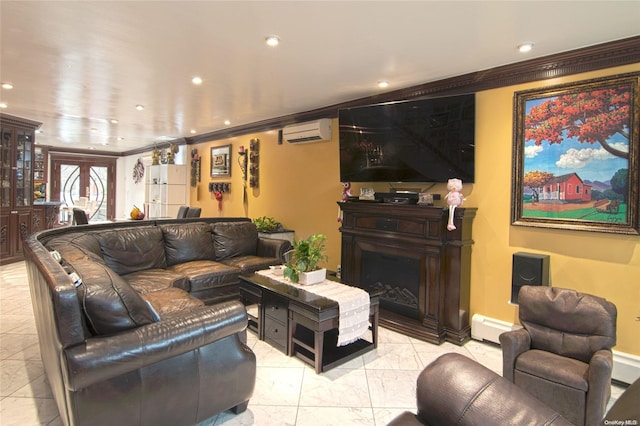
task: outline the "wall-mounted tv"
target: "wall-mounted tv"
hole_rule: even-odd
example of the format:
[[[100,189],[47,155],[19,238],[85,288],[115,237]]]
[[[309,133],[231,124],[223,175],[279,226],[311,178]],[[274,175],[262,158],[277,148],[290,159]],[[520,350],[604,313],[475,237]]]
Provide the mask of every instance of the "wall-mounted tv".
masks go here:
[[[446,182],[451,178],[458,178],[473,184],[475,175],[475,93],[456,96],[432,98],[339,109],[339,122],[340,182]]]

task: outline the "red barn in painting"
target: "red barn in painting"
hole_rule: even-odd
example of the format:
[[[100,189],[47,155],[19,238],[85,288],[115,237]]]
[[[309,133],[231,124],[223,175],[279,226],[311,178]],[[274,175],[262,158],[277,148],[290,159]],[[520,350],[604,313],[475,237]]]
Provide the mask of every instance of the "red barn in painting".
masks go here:
[[[554,177],[544,186],[540,195],[540,201],[547,200],[545,201],[556,200],[571,202],[583,202],[591,200],[591,185],[585,185],[580,177],[575,173],[563,175]]]

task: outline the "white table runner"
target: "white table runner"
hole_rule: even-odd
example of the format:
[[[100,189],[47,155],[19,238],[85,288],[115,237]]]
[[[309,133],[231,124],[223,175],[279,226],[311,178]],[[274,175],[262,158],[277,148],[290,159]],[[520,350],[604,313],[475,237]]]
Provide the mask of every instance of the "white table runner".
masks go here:
[[[262,270],[255,273],[277,280],[277,281],[297,287],[314,294],[336,301],[339,306],[339,332],[337,346],[343,346],[356,341],[367,333],[369,326],[370,297],[367,292],[359,288],[342,284],[334,281],[326,280],[320,283],[311,285],[303,285],[294,283],[280,275],[275,275],[271,270]]]

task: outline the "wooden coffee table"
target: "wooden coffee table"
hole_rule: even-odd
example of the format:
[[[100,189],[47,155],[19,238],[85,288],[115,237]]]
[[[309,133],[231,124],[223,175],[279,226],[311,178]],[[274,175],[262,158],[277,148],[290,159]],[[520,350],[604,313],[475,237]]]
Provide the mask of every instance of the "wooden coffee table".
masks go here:
[[[268,343],[290,356],[294,356],[313,366],[317,374],[328,370],[357,357],[377,347],[378,338],[379,297],[383,292],[370,293],[370,321],[371,341],[363,338],[345,346],[337,347],[339,312],[339,307],[336,301],[317,295],[305,290],[304,286],[288,284],[257,274],[240,275],[240,292],[245,305],[258,305],[257,315],[250,315],[249,329],[257,333],[259,339]]]

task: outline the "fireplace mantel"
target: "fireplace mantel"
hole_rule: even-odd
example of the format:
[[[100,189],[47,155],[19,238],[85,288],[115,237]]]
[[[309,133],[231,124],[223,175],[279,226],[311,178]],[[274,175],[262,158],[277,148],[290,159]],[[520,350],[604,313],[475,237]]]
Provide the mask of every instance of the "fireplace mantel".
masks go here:
[[[456,208],[454,218],[455,231],[447,231],[448,210],[441,207],[358,202],[338,202],[342,213],[341,278],[344,283],[365,288],[374,280],[376,285],[392,289],[389,297],[381,299],[380,324],[388,328],[419,339],[438,344],[446,341],[460,345],[470,339],[469,305],[470,301],[470,269],[472,238],[472,224],[477,208]],[[402,291],[411,294],[417,292],[416,297],[407,297],[406,300],[416,300],[416,306],[406,309],[402,302],[398,303],[396,295]],[[408,288],[400,289],[404,282]],[[387,272],[396,266],[397,271]]]

